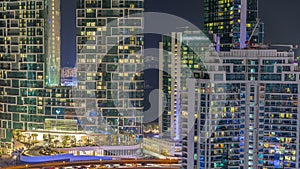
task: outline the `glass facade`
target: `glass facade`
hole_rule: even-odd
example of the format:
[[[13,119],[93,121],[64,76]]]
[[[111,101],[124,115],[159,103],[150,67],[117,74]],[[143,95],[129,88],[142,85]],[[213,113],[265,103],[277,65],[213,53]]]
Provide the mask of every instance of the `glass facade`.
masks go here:
[[[46,0],[46,7],[47,11],[45,11],[47,17],[45,18],[46,20],[45,24],[47,31],[45,38],[46,43],[46,52],[47,56],[46,65],[46,71],[45,82],[47,86],[59,86],[60,84],[60,58],[61,52],[60,45],[61,47],[60,38],[61,31],[60,27],[61,23],[60,14],[60,0]]]
[[[210,79],[200,78],[194,81],[194,88],[193,88],[182,94],[182,130],[187,129],[189,123],[195,123],[194,128],[190,128],[192,132],[186,134],[187,144],[183,144],[183,151],[188,152],[191,148],[191,139],[195,144],[195,154],[198,157],[192,162],[188,162],[188,157],[183,163],[187,166],[196,166],[201,169],[210,168],[232,168],[236,169],[245,168],[261,169],[282,168],[299,168],[298,164],[299,148],[298,150],[299,138],[298,130],[299,122],[298,112],[299,86],[298,82],[299,76],[298,65],[293,63],[294,57],[293,52],[278,52],[275,50],[232,50],[229,52],[220,52],[221,64],[214,64],[215,70],[210,73]],[[187,115],[195,113],[194,120]],[[190,100],[195,96],[195,102],[191,104]],[[280,78],[276,77],[280,74]],[[284,66],[285,71],[282,71]]]
[[[46,58],[45,37],[46,34],[44,13],[46,12],[45,2],[42,0],[30,1],[1,1],[0,4],[0,60],[0,94],[0,112],[1,116],[0,123],[0,129],[1,147],[10,147],[4,144],[12,141],[12,129],[43,129],[44,111],[44,98],[50,96],[50,93],[44,89],[45,63]]]
[[[160,48],[161,48],[162,52],[160,54],[160,70],[162,70],[159,77],[160,79],[160,87],[164,93],[164,99],[160,101],[162,107],[161,110],[162,114],[159,120],[160,131],[164,137],[169,137],[172,139],[179,139],[180,133],[180,91],[186,89],[186,79],[192,76],[194,70],[200,70],[204,67],[199,66],[200,60],[204,58],[205,54],[210,44],[209,39],[200,31],[186,31],[184,32],[174,32],[169,35],[163,36]]]
[[[220,38],[221,50],[229,50],[233,48],[239,48],[240,41],[240,37],[241,9],[241,0],[204,0],[204,17],[205,29],[208,34],[217,34]],[[258,13],[258,0],[247,0],[247,21],[246,28],[247,32],[246,39],[248,40],[252,33],[254,31],[254,33],[250,43],[253,44],[262,44],[264,39],[264,25],[261,21],[255,30],[254,29],[257,23]]]
[[[78,87],[60,87],[60,0],[38,0],[34,1],[12,0],[10,1],[0,1],[0,95],[0,131],[1,147],[12,148],[12,131],[16,129],[27,130],[71,130],[64,125],[71,124],[75,130],[88,132],[104,132],[122,134],[126,133],[141,134],[143,103],[143,88],[144,84],[142,68],[143,62],[143,1],[129,0],[122,1],[106,0],[77,0],[77,56],[78,82]],[[49,127],[50,121],[57,121],[57,127]]]
[[[116,0],[76,0],[77,6],[76,12],[77,30],[77,48],[78,92],[82,92],[84,98],[80,104],[85,104],[85,112],[99,111],[112,132],[120,134],[130,133],[133,134],[141,134],[144,85],[142,68],[143,62],[143,45],[144,41],[143,32],[143,0],[126,0],[122,1]],[[86,130],[90,130],[95,131],[98,126],[92,123],[86,126]]]

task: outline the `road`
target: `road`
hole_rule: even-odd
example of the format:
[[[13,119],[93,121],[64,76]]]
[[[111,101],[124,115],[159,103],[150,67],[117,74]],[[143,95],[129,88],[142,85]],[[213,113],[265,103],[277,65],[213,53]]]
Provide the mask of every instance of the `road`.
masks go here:
[[[179,160],[173,159],[157,159],[153,160],[149,159],[140,159],[132,160],[127,159],[125,160],[110,160],[98,161],[94,161],[66,162],[56,162],[40,164],[30,164],[15,166],[7,167],[4,169],[22,169],[50,167],[58,167],[77,166],[84,166],[97,165],[101,165],[103,166],[108,164],[112,165],[117,164],[148,164],[146,165],[153,164],[163,164],[161,165],[169,164],[170,166],[166,166],[164,167],[162,168],[168,169],[176,169],[180,168],[175,166],[174,167],[170,167],[173,164],[174,165],[178,164]],[[159,168],[161,169],[162,167],[151,167],[147,166],[148,169],[151,168]],[[138,167],[133,167],[136,168],[146,168],[142,166]],[[128,166],[129,168],[131,167],[129,166]]]

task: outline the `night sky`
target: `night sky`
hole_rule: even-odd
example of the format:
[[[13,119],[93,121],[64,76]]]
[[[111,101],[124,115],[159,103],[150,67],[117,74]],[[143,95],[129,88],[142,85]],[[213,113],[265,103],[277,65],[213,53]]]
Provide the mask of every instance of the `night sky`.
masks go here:
[[[259,6],[260,18],[265,24],[265,42],[275,44],[300,44],[300,22],[297,18],[300,14],[299,10],[300,4],[300,0],[261,0]],[[179,16],[191,22],[201,29],[203,26],[203,20],[202,16],[203,10],[202,0],[145,0],[145,12],[163,12]],[[75,37],[76,33],[75,8],[76,4],[76,0],[62,0],[61,5],[62,24],[61,28],[62,34],[61,38],[62,42],[61,53],[62,51],[62,60],[61,67],[71,67],[75,66],[76,58],[76,41]],[[157,35],[145,35],[145,48],[158,48],[158,44],[160,37]],[[145,26],[149,24],[146,19]]]

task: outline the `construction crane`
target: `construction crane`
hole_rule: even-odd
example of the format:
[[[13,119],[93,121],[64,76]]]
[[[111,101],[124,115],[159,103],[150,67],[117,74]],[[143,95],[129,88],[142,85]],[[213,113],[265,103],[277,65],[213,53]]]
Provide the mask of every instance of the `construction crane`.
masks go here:
[[[261,20],[260,18],[257,18],[257,22],[248,40],[247,42],[246,40],[247,47],[250,48],[263,48],[278,47],[288,47],[290,50],[291,51],[298,49],[298,45],[293,45],[277,44],[272,44],[262,45],[254,46],[250,44],[250,42],[252,38],[253,37],[256,30]]]
[[[272,47],[270,46],[277,47],[289,47],[290,49],[290,51],[298,49],[298,45],[291,45],[277,44],[270,44],[267,46]]]
[[[247,47],[249,45],[252,38],[259,24],[261,19],[259,18],[257,18],[257,22],[249,38],[246,42]]]

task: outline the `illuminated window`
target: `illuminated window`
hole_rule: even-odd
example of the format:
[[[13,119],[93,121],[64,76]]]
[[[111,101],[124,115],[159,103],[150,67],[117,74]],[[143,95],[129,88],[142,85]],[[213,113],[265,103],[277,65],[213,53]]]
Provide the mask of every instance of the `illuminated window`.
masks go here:
[[[94,11],[94,10],[89,8],[88,10],[87,8],[87,13],[93,13]]]
[[[96,49],[96,47],[94,46],[87,46],[87,49]]]

